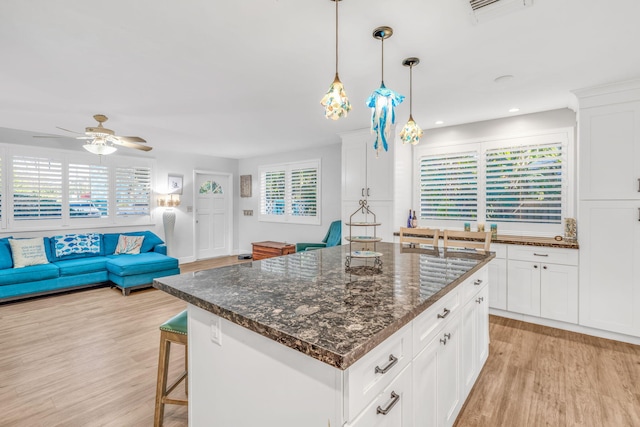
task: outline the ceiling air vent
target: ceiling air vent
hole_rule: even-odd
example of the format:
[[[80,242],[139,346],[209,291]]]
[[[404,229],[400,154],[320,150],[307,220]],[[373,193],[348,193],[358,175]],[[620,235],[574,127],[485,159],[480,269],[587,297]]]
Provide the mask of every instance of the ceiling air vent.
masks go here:
[[[470,13],[474,22],[477,23],[481,22],[514,12],[532,5],[534,0],[462,0],[470,6]]]

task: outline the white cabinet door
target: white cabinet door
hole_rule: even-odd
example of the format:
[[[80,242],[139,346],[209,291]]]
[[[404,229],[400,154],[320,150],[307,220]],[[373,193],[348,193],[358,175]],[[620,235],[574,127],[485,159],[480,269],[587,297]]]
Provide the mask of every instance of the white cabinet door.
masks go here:
[[[635,199],[640,198],[640,124],[640,102],[627,102],[617,104],[581,109],[579,115],[580,123],[579,132],[580,144],[580,199]]]
[[[366,154],[367,174],[367,184],[366,195],[369,200],[393,200],[394,176],[394,154],[395,146],[390,142],[389,152],[381,152],[377,158],[376,153],[372,146],[373,136],[371,136],[371,140],[364,144],[364,150]]]
[[[488,357],[489,351],[489,294],[490,290],[488,286],[485,286],[479,293],[474,300],[477,305],[476,310],[477,322],[476,320],[477,330],[477,338],[476,355],[477,367],[478,375]]]
[[[489,274],[489,306],[496,309],[507,310],[507,260],[505,259],[494,258],[489,264],[488,268]]]
[[[640,224],[639,217],[640,201],[614,202],[602,201],[580,203],[580,221],[581,225],[580,238],[581,245],[580,254],[579,309],[579,324],[586,326],[640,337]]]
[[[464,306],[462,314],[461,331],[461,354],[460,358],[461,366],[462,390],[465,395],[469,392],[474,383],[477,371],[477,349],[478,341],[476,337],[478,326],[477,304],[473,298]]]
[[[509,260],[507,271],[508,282],[507,301],[507,309],[512,312],[526,314],[534,316],[540,316],[540,263],[536,263],[528,261]]]
[[[578,324],[578,268],[574,266],[551,264],[542,264],[540,288],[540,309],[541,317]]]
[[[366,197],[367,179],[367,159],[363,144],[359,143],[345,143],[342,147],[342,200],[358,200]]]
[[[461,406],[460,379],[460,351],[461,333],[460,316],[456,316],[447,323],[442,330],[424,349],[413,361],[414,401],[414,425],[417,427],[452,426]]]

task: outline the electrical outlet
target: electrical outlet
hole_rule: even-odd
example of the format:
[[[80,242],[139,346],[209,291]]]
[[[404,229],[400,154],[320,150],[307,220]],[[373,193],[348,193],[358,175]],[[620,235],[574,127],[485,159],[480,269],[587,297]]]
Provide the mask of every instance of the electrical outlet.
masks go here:
[[[221,318],[216,316],[216,317],[211,319],[210,332],[210,337],[212,342],[221,346],[221,338],[222,340],[221,332]]]
[[[187,213],[192,213],[193,211],[193,206],[187,206]]]
[[[253,216],[253,210],[243,210],[244,217],[245,216]]]

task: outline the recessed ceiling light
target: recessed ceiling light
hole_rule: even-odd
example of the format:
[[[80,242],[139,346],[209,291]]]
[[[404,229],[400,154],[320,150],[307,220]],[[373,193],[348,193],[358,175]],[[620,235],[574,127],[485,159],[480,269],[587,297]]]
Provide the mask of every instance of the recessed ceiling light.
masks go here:
[[[508,112],[512,113],[519,112],[520,110],[519,108],[515,107],[508,110],[510,111]]]
[[[444,122],[441,120],[439,120],[435,122],[435,125],[442,125]]]
[[[496,77],[494,80],[495,83],[505,83],[514,79],[514,76],[512,75],[501,75],[503,76]]]

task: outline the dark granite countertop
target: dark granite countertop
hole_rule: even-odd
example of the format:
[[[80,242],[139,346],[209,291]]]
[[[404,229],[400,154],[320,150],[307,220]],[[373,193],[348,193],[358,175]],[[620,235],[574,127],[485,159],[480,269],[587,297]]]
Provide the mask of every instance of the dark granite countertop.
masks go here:
[[[495,255],[459,250],[404,248],[400,244],[376,243],[376,250],[381,253],[382,266],[380,271],[358,271],[367,261],[355,258],[351,265],[355,271],[346,272],[345,261],[350,245],[292,254],[285,256],[156,279],[152,285],[157,288],[226,319],[340,369],[346,369],[356,361],[453,289],[476,270],[490,261]],[[367,265],[374,266],[370,259]]]

